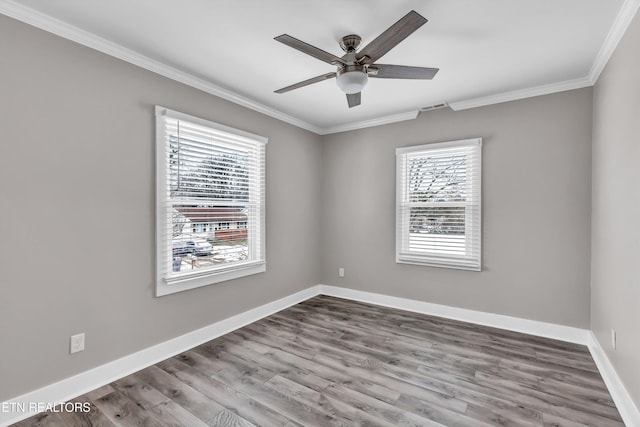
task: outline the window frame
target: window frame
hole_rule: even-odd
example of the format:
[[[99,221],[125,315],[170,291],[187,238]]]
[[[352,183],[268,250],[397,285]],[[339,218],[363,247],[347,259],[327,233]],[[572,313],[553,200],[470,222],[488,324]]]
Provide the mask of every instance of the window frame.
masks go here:
[[[482,238],[481,234],[482,224],[482,204],[481,200],[482,186],[482,139],[477,137],[469,139],[396,148],[396,263],[477,271],[482,271]],[[413,252],[409,249],[409,244],[411,224],[408,217],[411,203],[408,199],[408,175],[405,174],[408,155],[424,153],[426,158],[430,152],[436,153],[440,149],[466,148],[477,149],[474,155],[475,162],[473,166],[479,169],[473,173],[474,181],[466,183],[475,195],[471,199],[463,202],[439,202],[441,206],[465,206],[465,235],[466,253],[472,256],[441,255]],[[471,210],[475,211],[476,218],[471,218]],[[478,247],[473,247],[474,242]]]
[[[265,170],[267,138],[187,114],[179,112],[160,106],[155,106],[156,130],[156,233],[155,237],[156,253],[156,296],[158,297],[251,275],[266,272],[265,206],[266,180]],[[168,210],[172,203],[168,196],[169,180],[168,175],[166,125],[165,117],[207,127],[217,134],[226,136],[224,144],[230,144],[228,139],[242,141],[244,145],[251,144],[258,154],[255,171],[260,178],[251,180],[259,197],[256,208],[257,213],[247,220],[248,232],[256,236],[248,245],[256,245],[256,259],[212,268],[173,278],[168,277],[172,262],[166,262],[166,256],[173,260],[172,240],[167,238],[168,230],[173,224],[168,221]]]

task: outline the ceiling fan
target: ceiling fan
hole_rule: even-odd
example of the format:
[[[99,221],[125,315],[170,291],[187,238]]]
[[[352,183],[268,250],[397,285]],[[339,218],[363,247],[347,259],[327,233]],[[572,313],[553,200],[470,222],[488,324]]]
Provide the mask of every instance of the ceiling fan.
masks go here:
[[[357,50],[361,42],[361,37],[353,34],[344,36],[339,43],[345,54],[339,57],[286,34],[275,37],[275,40],[330,64],[337,66],[337,71],[311,78],[275,91],[277,93],[283,93],[332,78],[336,78],[337,85],[346,94],[349,108],[360,105],[361,101],[361,91],[368,82],[368,77],[377,78],[408,79],[432,79],[439,69],[435,68],[380,64],[374,63],[428,21],[423,16],[412,10],[366,46],[359,51]]]

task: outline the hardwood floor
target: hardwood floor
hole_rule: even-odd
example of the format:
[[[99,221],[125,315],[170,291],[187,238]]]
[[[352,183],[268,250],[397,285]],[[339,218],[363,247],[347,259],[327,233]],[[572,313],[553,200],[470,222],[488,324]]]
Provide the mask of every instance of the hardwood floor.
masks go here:
[[[91,403],[90,413],[43,413],[16,424],[20,426],[314,426],[336,425],[399,426],[592,426],[603,427],[624,425],[587,349],[583,346],[496,329],[324,296],[319,296],[297,305],[110,384],[74,400]]]

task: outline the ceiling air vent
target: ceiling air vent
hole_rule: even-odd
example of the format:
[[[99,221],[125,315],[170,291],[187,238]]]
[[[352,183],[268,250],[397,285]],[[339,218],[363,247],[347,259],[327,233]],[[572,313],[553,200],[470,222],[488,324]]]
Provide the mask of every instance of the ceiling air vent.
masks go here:
[[[430,111],[443,108],[448,107],[448,104],[446,103],[438,103],[440,104],[436,104],[429,106],[423,107],[418,111],[423,112]]]

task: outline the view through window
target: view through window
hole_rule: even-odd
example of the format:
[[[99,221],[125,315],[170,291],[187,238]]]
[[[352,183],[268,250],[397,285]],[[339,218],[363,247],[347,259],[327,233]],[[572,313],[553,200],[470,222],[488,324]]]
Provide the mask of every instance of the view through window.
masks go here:
[[[397,218],[397,261],[400,262],[469,269],[480,269],[480,165],[481,139],[467,140],[397,149],[398,195]]]
[[[266,142],[263,138],[161,108],[159,146],[159,166],[164,170],[158,180],[159,216],[158,220],[159,272],[164,285],[185,284],[185,280],[196,279],[201,283],[207,284],[226,279],[224,273],[233,273],[227,277],[238,277],[238,273],[247,266],[254,272],[256,265],[264,265],[264,147]]]

